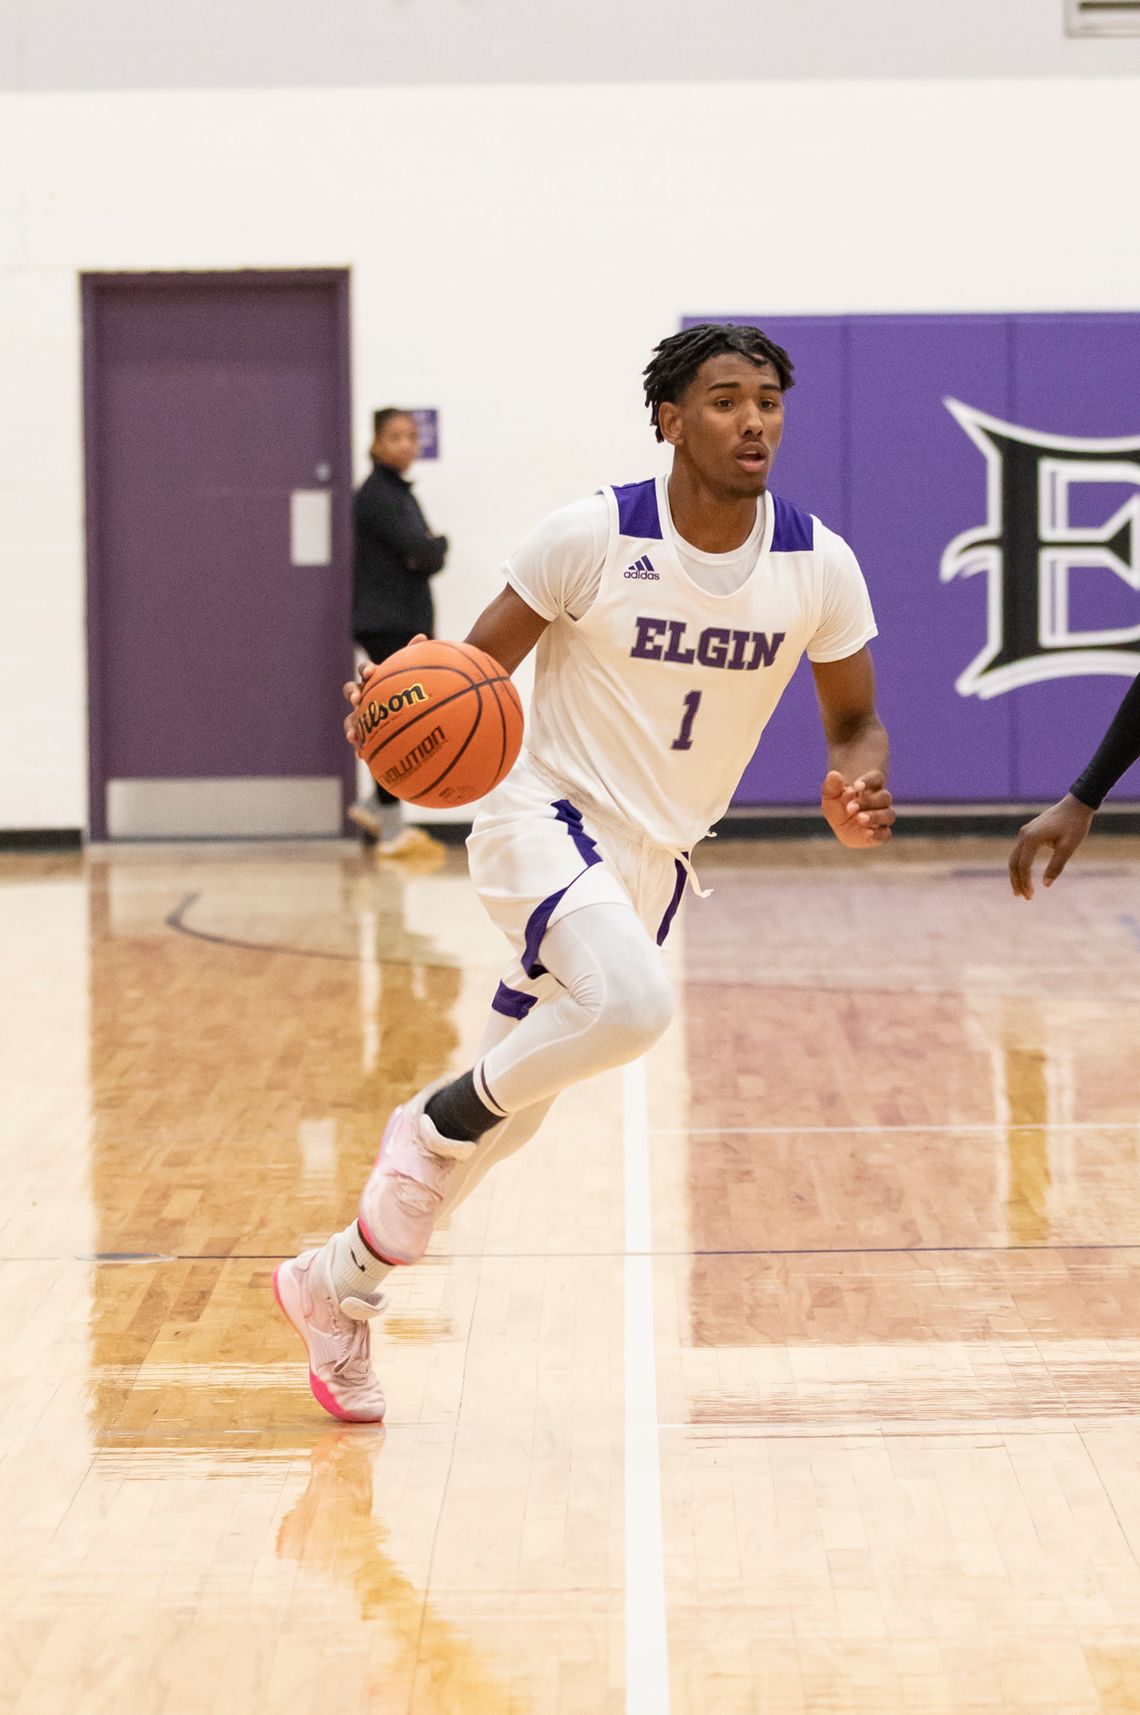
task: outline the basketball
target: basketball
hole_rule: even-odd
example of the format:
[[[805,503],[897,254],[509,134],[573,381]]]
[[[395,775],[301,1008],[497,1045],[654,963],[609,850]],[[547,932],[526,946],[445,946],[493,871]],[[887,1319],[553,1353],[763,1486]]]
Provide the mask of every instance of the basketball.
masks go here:
[[[356,749],[377,781],[395,796],[417,805],[436,808],[462,806],[482,797],[503,779],[518,757],[523,731],[523,715],[519,695],[504,668],[488,654],[470,645],[431,640],[407,646],[378,665],[363,684],[357,712]]]

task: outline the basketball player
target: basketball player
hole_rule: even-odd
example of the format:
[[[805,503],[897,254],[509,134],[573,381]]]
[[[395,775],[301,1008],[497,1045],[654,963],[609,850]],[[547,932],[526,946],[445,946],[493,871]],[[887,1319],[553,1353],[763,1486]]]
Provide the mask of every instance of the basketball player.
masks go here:
[[[812,662],[830,764],[821,789],[821,812],[842,845],[865,850],[889,841],[894,814],[884,782],[888,738],[876,714],[869,640],[876,630],[866,587],[851,547],[816,519],[768,492],[769,473],[780,444],[793,366],[783,349],[752,328],[705,324],[663,340],[645,371],[645,394],[657,435],[674,449],[670,476],[606,490],[552,514],[505,564],[505,587],[478,618],[467,640],[513,670],[538,647],[527,748],[504,783],[482,801],[468,844],[472,879],[484,906],[510,942],[514,961],[496,991],[479,1057],[461,1076],[430,1085],[392,1114],[353,1223],[322,1246],[283,1264],[275,1277],[279,1303],[308,1346],[312,1393],[338,1419],[379,1421],[385,1405],[369,1356],[369,1322],[383,1309],[382,1281],[390,1269],[422,1258],[437,1220],[471,1191],[489,1168],[532,1137],[557,1094],[582,1079],[642,1056],[670,1022],[672,1002],[660,951],[687,885],[700,893],[691,851],[723,812],[803,652]]]
[[[1013,895],[1031,900],[1034,893],[1032,870],[1037,853],[1045,845],[1053,850],[1043,874],[1044,885],[1051,886],[1088,834],[1095,813],[1106,795],[1140,756],[1140,678],[1134,679],[1094,756],[1063,799],[1025,825],[1020,831],[1008,861]]]

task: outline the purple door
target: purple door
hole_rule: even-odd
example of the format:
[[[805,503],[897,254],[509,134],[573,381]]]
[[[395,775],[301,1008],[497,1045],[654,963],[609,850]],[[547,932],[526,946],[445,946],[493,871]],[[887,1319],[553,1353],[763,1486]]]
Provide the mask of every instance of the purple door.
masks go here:
[[[353,780],[352,758],[341,736],[339,687],[350,665],[351,487],[347,361],[347,273],[88,276],[84,280],[91,788],[90,829],[94,838],[336,834]]]

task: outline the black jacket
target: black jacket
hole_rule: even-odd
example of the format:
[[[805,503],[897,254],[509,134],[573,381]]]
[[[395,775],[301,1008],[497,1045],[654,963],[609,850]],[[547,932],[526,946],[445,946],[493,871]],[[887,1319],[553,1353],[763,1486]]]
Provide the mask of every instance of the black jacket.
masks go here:
[[[446,537],[432,536],[409,483],[394,470],[378,463],[354,496],[354,572],[352,618],[353,633],[407,630],[410,635],[422,630],[430,635],[433,628],[433,606],[429,580],[443,567],[448,545]]]

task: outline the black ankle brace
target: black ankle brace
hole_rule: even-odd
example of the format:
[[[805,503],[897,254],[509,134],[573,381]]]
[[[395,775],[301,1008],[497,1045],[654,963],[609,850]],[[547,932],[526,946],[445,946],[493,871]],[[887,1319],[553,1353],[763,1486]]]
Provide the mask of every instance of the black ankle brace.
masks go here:
[[[437,1092],[428,1100],[424,1111],[443,1137],[458,1142],[475,1142],[487,1131],[500,1122],[502,1116],[489,1109],[476,1093],[473,1074],[469,1071]]]

